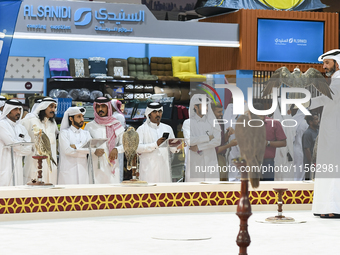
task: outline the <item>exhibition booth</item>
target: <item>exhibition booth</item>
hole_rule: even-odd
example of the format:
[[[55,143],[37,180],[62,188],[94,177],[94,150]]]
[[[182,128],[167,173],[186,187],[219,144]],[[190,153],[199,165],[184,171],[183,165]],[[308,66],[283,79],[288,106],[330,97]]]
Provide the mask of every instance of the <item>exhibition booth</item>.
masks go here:
[[[235,79],[237,85],[247,96],[247,87],[253,87],[253,78],[261,78],[261,85],[271,72],[284,65],[291,71],[298,65],[303,72],[312,67],[322,71],[322,65],[317,63],[317,56],[328,50],[338,47],[338,13],[324,13],[277,11],[243,10],[190,22],[158,21],[144,5],[57,1],[24,0],[21,5],[10,51],[6,74],[1,93],[12,94],[23,101],[31,95],[49,95],[53,90],[53,98],[61,94],[60,101],[66,100],[72,89],[82,93],[84,88],[90,92],[97,91],[125,101],[125,107],[131,109],[127,123],[138,127],[144,120],[140,118],[133,118],[132,114],[137,114],[138,105],[145,107],[144,103],[154,94],[164,94],[173,100],[169,105],[181,105],[187,108],[189,104],[190,76],[176,75],[176,71],[200,75],[224,75],[230,80]],[[0,187],[0,220],[17,220],[137,214],[234,211],[240,196],[240,182],[202,182],[198,183],[150,183],[144,186],[114,185],[57,185],[51,188],[35,188],[23,186]],[[283,197],[285,210],[311,210],[314,182],[283,182],[261,182],[259,189],[250,189],[249,197],[253,210],[277,210],[277,195],[272,188],[288,188]],[[163,73],[153,74],[152,61],[162,57],[164,62],[155,64],[168,64],[175,80],[162,80]],[[71,76],[71,59],[82,59],[81,63],[94,61],[91,67],[78,77],[75,70]],[[174,120],[174,115],[181,111],[172,109],[166,120],[179,135],[179,130],[174,129],[186,119]],[[91,97],[82,100],[78,98],[69,100],[69,104],[91,107]],[[93,70],[99,59],[104,66],[105,72],[98,72]],[[126,60],[124,67],[114,68],[117,59]],[[50,64],[50,59],[63,59],[53,68]],[[228,96],[223,91],[222,103],[228,102]],[[284,33],[293,28],[295,38]],[[284,53],[287,48],[290,53],[277,56],[277,50]],[[139,76],[131,71],[147,70]],[[20,72],[29,65],[24,75]],[[59,89],[67,92],[57,94]],[[176,65],[177,60],[185,65]],[[237,79],[243,79],[238,85]],[[272,33],[278,29],[278,34]]]

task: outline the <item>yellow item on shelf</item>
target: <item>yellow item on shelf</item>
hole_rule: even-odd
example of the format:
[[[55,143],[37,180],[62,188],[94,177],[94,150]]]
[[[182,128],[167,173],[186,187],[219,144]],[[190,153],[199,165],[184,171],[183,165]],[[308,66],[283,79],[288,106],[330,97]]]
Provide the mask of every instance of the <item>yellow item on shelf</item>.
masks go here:
[[[182,81],[190,82],[190,79],[195,79],[195,81],[202,81],[206,80],[206,76],[201,75],[197,74],[196,67],[196,61],[195,57],[186,57],[174,56],[171,58],[172,60],[173,76],[178,78]]]

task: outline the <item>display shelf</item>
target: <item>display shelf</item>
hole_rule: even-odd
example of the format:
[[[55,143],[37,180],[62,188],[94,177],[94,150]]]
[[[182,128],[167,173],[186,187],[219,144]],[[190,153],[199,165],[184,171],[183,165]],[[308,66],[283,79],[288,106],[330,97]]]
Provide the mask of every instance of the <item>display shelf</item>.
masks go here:
[[[175,98],[174,104],[189,105],[189,98],[190,82],[174,81],[146,80],[120,79],[107,79],[85,78],[68,78],[51,78],[47,79],[47,88],[46,92],[48,96],[52,89],[63,89],[68,91],[74,89],[86,88],[90,90],[97,90],[102,91],[104,95],[107,94],[114,96],[115,90],[121,87],[123,88],[122,93],[116,92],[116,95],[125,98],[120,100],[125,104],[132,100],[136,100],[135,96],[139,96],[142,94],[147,95],[155,94],[155,87],[158,91],[158,94],[163,93]],[[143,123],[144,119],[126,119],[126,123],[131,125],[137,127]],[[175,130],[178,120],[171,124],[171,118],[163,120]],[[92,100],[74,100],[74,102],[81,101],[87,103],[92,103]],[[148,98],[138,98],[139,101],[146,101]],[[131,89],[126,89],[126,84],[131,84]],[[182,97],[183,93],[187,93],[186,97]],[[132,99],[125,97],[128,95],[132,96]],[[136,88],[139,84],[143,88]],[[57,118],[57,122],[61,122],[61,119]],[[149,86],[146,89],[145,86]]]
[[[94,90],[98,90],[103,92],[104,94],[104,83],[98,81],[92,78],[64,78],[48,78],[47,81],[46,94],[49,95],[50,91],[53,89],[62,89],[66,90],[75,89],[86,88],[90,90],[90,91]]]
[[[125,91],[124,85],[129,84],[134,85],[150,85],[154,88],[141,89],[127,89],[127,93],[149,93],[153,94],[155,86],[162,87],[167,87],[175,89],[178,88],[190,88],[190,82],[173,81],[145,80],[123,79],[107,79],[85,78],[68,78],[47,78],[47,96],[52,89],[63,89],[68,90],[74,88],[87,88],[90,90],[99,90],[103,92],[103,94],[107,93],[107,89],[114,89],[118,87],[123,86]]]

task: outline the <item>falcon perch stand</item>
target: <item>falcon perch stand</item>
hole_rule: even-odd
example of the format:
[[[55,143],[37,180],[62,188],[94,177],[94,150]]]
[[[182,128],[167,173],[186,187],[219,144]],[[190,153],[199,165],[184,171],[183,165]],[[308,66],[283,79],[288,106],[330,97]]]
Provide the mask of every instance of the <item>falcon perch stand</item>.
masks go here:
[[[136,153],[132,161],[131,172],[132,170],[132,179],[128,180],[122,182],[122,184],[148,184],[146,183],[148,182],[139,180],[139,170],[138,157],[137,153]]]
[[[250,244],[251,240],[248,231],[248,219],[252,214],[251,209],[251,205],[249,200],[248,183],[248,173],[245,171],[241,172],[241,190],[239,202],[237,206],[237,210],[236,215],[239,217],[240,221],[240,228],[239,232],[237,236],[236,242],[239,247],[239,255],[247,255],[247,248]],[[238,161],[234,160],[232,161],[239,170],[243,165],[244,167],[247,165],[245,160]]]
[[[282,197],[284,192],[288,190],[287,188],[274,188],[273,190],[277,192],[278,194],[278,215],[273,217],[270,217],[266,218],[266,221],[275,223],[286,222],[293,222],[295,221],[294,218],[288,217],[284,217],[286,216],[282,215],[282,208],[283,202]]]
[[[38,161],[38,175],[37,180],[32,180],[31,182],[27,183],[27,185],[38,186],[54,186],[53,184],[49,183],[44,183],[42,180],[42,161],[43,159],[47,159],[49,157],[45,156],[36,155],[31,157],[34,159],[37,159]]]

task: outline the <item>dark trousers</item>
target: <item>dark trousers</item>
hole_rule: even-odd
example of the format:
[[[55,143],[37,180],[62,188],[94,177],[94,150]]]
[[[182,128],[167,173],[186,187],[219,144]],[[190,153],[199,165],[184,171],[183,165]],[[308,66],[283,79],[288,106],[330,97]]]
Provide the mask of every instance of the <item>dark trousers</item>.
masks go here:
[[[274,158],[269,158],[271,159],[264,159],[262,165],[262,176],[261,181],[274,181]]]
[[[221,168],[222,170],[224,166],[227,166],[226,159],[225,155],[223,154],[217,154],[218,164]],[[220,181],[228,181],[228,173],[226,170],[225,172],[221,171],[220,174]]]

